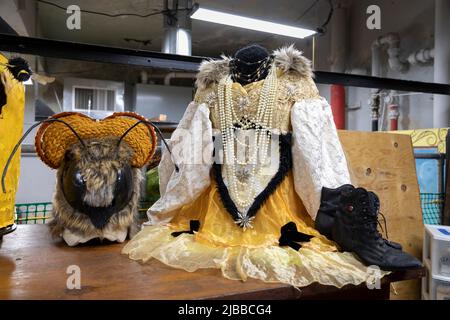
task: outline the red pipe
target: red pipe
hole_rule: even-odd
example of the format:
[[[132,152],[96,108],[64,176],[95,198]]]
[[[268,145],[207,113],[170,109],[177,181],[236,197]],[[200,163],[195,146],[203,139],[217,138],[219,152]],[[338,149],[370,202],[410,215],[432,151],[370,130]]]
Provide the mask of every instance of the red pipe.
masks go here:
[[[345,87],[341,85],[331,85],[331,107],[334,119],[335,124],[337,129],[341,130],[345,129],[346,124],[345,123],[346,114],[345,113],[345,106],[346,96]]]
[[[388,110],[389,110],[390,128],[391,131],[397,131],[398,129],[398,121],[400,114],[399,109],[399,105],[392,104],[394,105],[389,105]]]
[[[398,131],[398,119],[391,119],[390,122],[390,130],[393,131]]]

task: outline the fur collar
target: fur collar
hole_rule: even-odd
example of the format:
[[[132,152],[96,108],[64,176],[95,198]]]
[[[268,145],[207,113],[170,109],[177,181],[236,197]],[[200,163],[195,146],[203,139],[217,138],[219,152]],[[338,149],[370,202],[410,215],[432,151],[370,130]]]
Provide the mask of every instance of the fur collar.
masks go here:
[[[310,60],[304,57],[301,51],[298,50],[292,45],[279,48],[273,52],[275,65],[284,72],[291,70],[298,72],[303,77],[311,77],[313,76],[311,64]],[[197,73],[196,84],[197,88],[201,90],[213,83],[217,83],[230,72],[229,65],[231,58],[223,55],[220,60],[206,60],[201,63],[198,74]]]

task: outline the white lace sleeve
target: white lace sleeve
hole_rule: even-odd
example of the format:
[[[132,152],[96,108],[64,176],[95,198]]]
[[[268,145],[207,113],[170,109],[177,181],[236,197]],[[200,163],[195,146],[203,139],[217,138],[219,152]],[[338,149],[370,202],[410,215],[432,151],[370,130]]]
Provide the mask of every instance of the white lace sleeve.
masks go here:
[[[311,217],[315,220],[320,204],[320,198],[322,187],[335,188],[345,184],[351,183],[347,162],[341,145],[333,119],[331,108],[328,103],[324,98],[318,98],[303,100],[296,102],[291,111],[291,121],[293,129],[293,143],[292,147],[293,165],[293,170],[295,189]]]
[[[171,156],[166,148],[163,152],[159,166],[160,191],[161,195],[160,199],[148,210],[147,214],[149,221],[145,224],[156,225],[168,223],[173,217],[172,212],[182,206],[195,200],[210,184],[210,172],[212,164],[213,147],[212,134],[212,126],[209,117],[209,109],[203,104],[199,105],[193,102],[188,107],[184,115],[177,128],[173,133],[169,143],[172,152]],[[179,167],[178,173],[175,169],[175,164]]]

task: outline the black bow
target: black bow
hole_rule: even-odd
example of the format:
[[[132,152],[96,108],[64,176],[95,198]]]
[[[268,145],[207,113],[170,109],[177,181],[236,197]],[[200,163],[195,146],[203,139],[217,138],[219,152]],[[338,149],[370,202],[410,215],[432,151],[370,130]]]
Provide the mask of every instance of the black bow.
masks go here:
[[[282,246],[288,246],[292,248],[297,251],[303,246],[297,242],[309,242],[312,237],[313,239],[313,236],[298,232],[296,225],[294,222],[289,222],[281,228],[281,235],[279,239],[279,245]]]
[[[177,237],[182,234],[185,233],[189,234],[193,234],[199,230],[200,226],[200,221],[198,220],[190,220],[190,230],[186,231],[179,231],[171,233],[171,234],[173,237]]]

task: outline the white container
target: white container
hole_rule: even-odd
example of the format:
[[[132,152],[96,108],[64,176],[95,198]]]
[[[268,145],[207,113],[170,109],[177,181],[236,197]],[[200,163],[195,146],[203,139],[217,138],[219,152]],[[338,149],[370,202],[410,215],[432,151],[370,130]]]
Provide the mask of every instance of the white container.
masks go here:
[[[422,280],[422,300],[450,300],[450,282],[448,282],[433,278],[430,273],[427,264],[426,266],[427,272],[426,276]]]
[[[450,226],[425,225],[425,229],[423,253],[423,260],[429,269],[431,275],[434,279],[450,283]]]
[[[436,293],[436,300],[445,300],[450,301],[450,283],[437,281],[436,285],[435,283]]]

